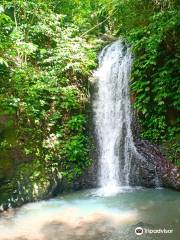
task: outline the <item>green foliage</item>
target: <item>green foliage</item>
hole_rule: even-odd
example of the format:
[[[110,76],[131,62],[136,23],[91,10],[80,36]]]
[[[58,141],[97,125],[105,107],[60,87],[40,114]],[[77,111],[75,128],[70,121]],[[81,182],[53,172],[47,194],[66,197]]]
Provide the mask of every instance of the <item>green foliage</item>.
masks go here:
[[[179,68],[178,63],[178,58],[177,54],[179,50],[179,43],[178,34],[180,15],[176,10],[172,11],[165,11],[154,14],[150,19],[150,23],[146,26],[142,28],[135,29],[131,31],[128,37],[129,42],[134,44],[133,45],[136,58],[134,62],[132,77],[132,89],[136,97],[136,100],[134,105],[137,110],[143,129],[142,137],[155,141],[160,141],[169,139],[171,137],[169,133],[170,129],[175,127],[174,136],[178,131],[177,120],[179,108],[180,88],[178,73]],[[174,120],[171,115],[177,116]]]
[[[180,156],[180,143],[178,139],[178,141],[172,140],[170,140],[165,142],[161,145],[161,149],[171,162],[175,163],[176,165],[180,167],[180,160],[179,162]]]
[[[27,164],[21,163],[17,168],[17,173],[12,177],[9,188],[16,189],[20,186],[24,186],[32,192],[41,187],[34,187],[34,183],[43,181],[47,185],[60,174],[69,181],[72,181],[83,172],[86,167],[90,164],[89,149],[89,141],[87,132],[88,126],[87,116],[88,106],[88,78],[92,70],[96,65],[96,50],[100,44],[91,36],[81,37],[81,32],[91,21],[86,14],[90,9],[90,5],[78,1],[61,1],[61,7],[59,1],[39,1],[5,1],[0,6],[0,70],[1,78],[0,101],[1,115],[6,115],[12,122],[8,123],[14,127],[15,141],[13,145],[7,141],[6,136],[2,136],[0,145],[3,150],[11,150],[19,148],[23,157]],[[70,6],[75,6],[71,12]],[[17,179],[19,179],[19,184],[17,187]],[[38,195],[37,191],[32,197]],[[23,193],[27,198],[26,193]]]
[[[150,1],[140,0],[120,0],[122,1],[115,0],[113,1],[101,0],[103,11],[109,18],[107,24],[109,31],[117,36],[122,35],[131,46],[134,54],[134,60],[132,72],[131,89],[135,100],[133,104],[141,127],[141,136],[145,139],[158,143],[174,142],[174,144],[168,145],[175,153],[179,143],[179,135],[178,134],[180,130],[179,126],[180,96],[179,63],[180,45],[179,35],[180,21],[179,3],[175,0],[154,0]],[[175,162],[178,161],[178,156],[176,153],[176,157],[168,157]]]

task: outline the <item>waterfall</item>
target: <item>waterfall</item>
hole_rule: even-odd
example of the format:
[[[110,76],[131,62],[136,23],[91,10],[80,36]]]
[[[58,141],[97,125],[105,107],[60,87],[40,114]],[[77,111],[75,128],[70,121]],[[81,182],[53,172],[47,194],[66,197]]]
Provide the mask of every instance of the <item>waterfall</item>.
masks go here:
[[[93,101],[93,107],[95,128],[99,151],[99,168],[98,181],[100,187],[108,189],[112,191],[120,186],[129,186],[129,176],[130,172],[132,155],[133,151],[136,151],[133,140],[131,129],[131,112],[129,90],[129,77],[131,69],[132,59],[130,51],[122,41],[117,41],[103,49],[99,57],[99,68],[95,71],[94,75],[97,87],[97,92],[94,100]]]

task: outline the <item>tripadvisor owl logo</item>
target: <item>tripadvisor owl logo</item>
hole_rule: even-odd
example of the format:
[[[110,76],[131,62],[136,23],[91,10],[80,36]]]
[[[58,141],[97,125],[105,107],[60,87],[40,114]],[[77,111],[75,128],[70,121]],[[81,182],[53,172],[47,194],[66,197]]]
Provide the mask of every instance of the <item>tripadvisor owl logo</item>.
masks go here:
[[[136,227],[135,232],[135,234],[140,236],[141,235],[143,234],[143,228],[141,227]]]

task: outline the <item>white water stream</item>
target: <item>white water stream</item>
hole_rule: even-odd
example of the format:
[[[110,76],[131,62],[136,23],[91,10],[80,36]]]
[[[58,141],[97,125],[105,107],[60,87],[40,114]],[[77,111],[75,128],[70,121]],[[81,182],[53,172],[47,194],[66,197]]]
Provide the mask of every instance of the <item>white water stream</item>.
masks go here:
[[[99,67],[94,74],[97,86],[97,95],[93,103],[94,117],[95,126],[99,150],[99,186],[106,189],[107,192],[115,191],[120,186],[129,186],[129,176],[131,164],[132,153],[136,151],[133,140],[131,129],[131,115],[129,89],[129,77],[131,69],[132,59],[130,51],[121,41],[117,41],[112,44],[104,48],[99,57]]]

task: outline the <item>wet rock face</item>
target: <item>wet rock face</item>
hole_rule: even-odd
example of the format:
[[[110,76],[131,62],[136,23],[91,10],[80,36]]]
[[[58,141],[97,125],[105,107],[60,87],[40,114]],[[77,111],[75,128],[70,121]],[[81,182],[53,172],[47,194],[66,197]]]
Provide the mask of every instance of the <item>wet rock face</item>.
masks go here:
[[[140,139],[139,135],[140,129],[136,121],[135,116],[133,118],[131,125],[132,132],[133,138],[137,151],[142,157],[141,159],[135,154],[133,154],[131,162],[131,166],[130,179],[129,178],[130,185],[134,186],[157,187],[166,187],[175,189],[180,191],[180,168],[176,166],[166,159],[156,145],[152,144],[148,141]],[[99,155],[98,151],[99,147],[98,146],[94,124],[92,120],[91,121],[89,131],[90,132],[93,144],[93,148],[91,150],[91,158],[93,159],[91,167],[87,169],[83,176],[74,182],[74,189],[80,189],[93,188],[98,186],[98,155]],[[97,87],[94,82],[91,86],[91,103],[97,92]],[[93,119],[92,112],[91,112],[89,118]]]
[[[173,188],[179,190],[180,190],[180,168],[179,168],[166,159],[160,151],[158,147],[158,146],[152,144],[148,141],[139,139],[139,136],[137,124],[133,121],[132,125],[134,141],[138,152],[142,155],[143,159],[139,159],[134,156],[131,174],[131,181],[132,185],[140,185],[148,187],[161,187],[159,186]]]
[[[165,158],[162,154],[157,147],[151,144],[147,141],[136,140],[136,146],[139,152],[142,156],[144,160],[140,159],[136,156],[133,156],[132,161],[131,171],[130,178],[130,185],[134,186],[157,187],[166,187],[175,189],[180,191],[180,169],[171,163],[167,160]],[[97,177],[98,166],[97,157],[93,163],[93,164],[81,178],[82,179],[78,179],[75,185],[76,186],[75,190],[84,188],[93,188],[98,186]]]
[[[138,152],[143,156],[143,160],[138,158],[137,156],[133,156],[132,161],[130,177],[130,185],[134,186],[157,187],[166,187],[175,189],[180,191],[180,169],[165,158],[160,151],[157,146],[151,144],[147,141],[136,139],[135,142]],[[81,177],[76,185],[78,189],[83,188],[90,188],[98,186],[97,177],[98,168],[97,155],[95,155],[93,165],[87,171],[84,176]]]

